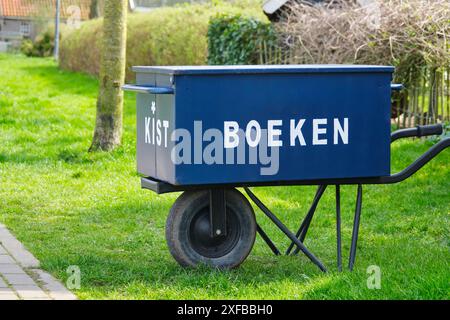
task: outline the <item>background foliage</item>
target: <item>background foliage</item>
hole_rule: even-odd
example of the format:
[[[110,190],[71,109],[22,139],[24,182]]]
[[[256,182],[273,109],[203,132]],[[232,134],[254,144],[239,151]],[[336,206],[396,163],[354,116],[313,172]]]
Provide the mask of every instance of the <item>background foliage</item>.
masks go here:
[[[209,18],[220,13],[265,19],[259,3],[254,1],[227,3],[217,2],[206,4],[182,5],[174,7],[165,7],[156,9],[146,13],[130,14],[128,18],[127,53],[127,78],[132,79],[131,66],[136,65],[199,65],[207,63],[207,37]],[[94,75],[98,75],[102,28],[102,19],[96,19],[83,23],[80,29],[68,31],[62,40],[60,54],[60,67],[66,70],[79,71]]]
[[[239,15],[219,14],[210,19],[208,33],[208,64],[219,65],[259,64],[260,60],[260,53],[263,44],[273,46],[277,40],[272,26],[269,22],[256,18]]]
[[[362,6],[351,1],[335,0],[329,0],[323,4],[312,6],[303,2],[292,2],[276,26],[280,40],[280,46],[289,50],[289,63],[331,63],[388,64],[397,66],[397,76],[401,77],[404,82],[408,80],[406,75],[413,69],[417,70],[426,65],[435,67],[448,66],[450,62],[449,40],[450,36],[450,2],[446,0],[435,0],[431,1],[417,0],[402,1],[398,0],[374,0],[371,5]]]

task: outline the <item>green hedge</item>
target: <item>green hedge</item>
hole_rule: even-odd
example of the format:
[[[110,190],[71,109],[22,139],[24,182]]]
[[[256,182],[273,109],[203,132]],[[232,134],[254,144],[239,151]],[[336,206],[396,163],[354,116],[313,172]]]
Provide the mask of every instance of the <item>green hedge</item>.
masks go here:
[[[127,78],[132,79],[131,65],[202,65],[207,63],[208,47],[207,33],[210,18],[219,14],[241,15],[247,17],[256,17],[260,19],[265,19],[259,3],[254,2],[242,4],[216,3],[210,4],[198,4],[159,8],[147,13],[130,14],[128,18],[127,34]],[[68,30],[61,41],[60,56],[60,67],[67,70],[86,72],[93,75],[97,75],[99,70],[101,40],[102,30],[102,19],[97,19],[83,23],[81,28],[76,30]]]
[[[226,64],[230,65],[247,64],[261,64],[261,59],[260,57],[262,45],[272,46],[275,42],[275,34],[271,24],[264,20],[252,17],[248,17],[240,15],[220,14],[211,18],[208,31],[208,63],[214,65],[222,65]]]

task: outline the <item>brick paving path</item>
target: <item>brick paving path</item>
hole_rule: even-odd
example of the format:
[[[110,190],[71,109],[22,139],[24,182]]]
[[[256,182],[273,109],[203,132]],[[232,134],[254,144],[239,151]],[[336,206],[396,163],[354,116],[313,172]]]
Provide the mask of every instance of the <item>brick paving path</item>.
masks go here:
[[[49,274],[39,268],[39,261],[29,252],[24,247],[7,229],[4,225],[0,224],[0,300],[75,300],[76,296],[68,290],[62,284]]]

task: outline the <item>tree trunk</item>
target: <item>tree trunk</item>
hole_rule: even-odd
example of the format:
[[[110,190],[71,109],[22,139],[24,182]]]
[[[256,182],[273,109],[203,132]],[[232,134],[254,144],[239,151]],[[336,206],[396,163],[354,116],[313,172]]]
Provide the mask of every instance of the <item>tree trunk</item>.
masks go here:
[[[94,19],[99,17],[99,7],[98,0],[91,0],[90,6],[89,19]]]
[[[121,87],[123,84],[125,75],[126,55],[126,32],[127,0],[110,0],[104,2],[103,41],[99,79],[99,94],[97,100],[97,104],[96,125],[92,144],[89,151],[101,150],[108,151],[113,149],[121,143],[122,133],[123,103],[123,94]]]

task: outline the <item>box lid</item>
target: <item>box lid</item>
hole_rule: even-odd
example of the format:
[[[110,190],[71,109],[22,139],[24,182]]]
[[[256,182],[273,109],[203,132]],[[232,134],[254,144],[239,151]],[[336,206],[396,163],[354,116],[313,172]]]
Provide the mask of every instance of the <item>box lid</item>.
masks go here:
[[[197,75],[220,74],[282,74],[311,73],[394,73],[394,67],[390,66],[366,65],[341,65],[325,64],[309,65],[303,64],[305,65],[238,65],[216,66],[133,66],[132,71],[139,73],[154,73],[176,75]]]

